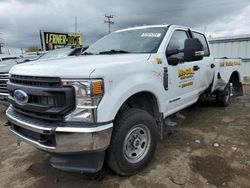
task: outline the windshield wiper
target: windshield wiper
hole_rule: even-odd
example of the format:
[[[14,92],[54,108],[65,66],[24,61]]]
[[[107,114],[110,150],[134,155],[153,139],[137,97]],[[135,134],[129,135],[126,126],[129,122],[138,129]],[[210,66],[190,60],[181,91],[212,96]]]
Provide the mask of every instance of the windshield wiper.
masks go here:
[[[114,49],[107,51],[102,51],[98,53],[101,54],[112,54],[125,53],[131,53],[123,50],[112,50]]]
[[[17,61],[19,60],[15,60],[16,63],[18,64],[25,63],[30,61],[32,60],[26,59],[24,60],[19,61],[21,60]]]
[[[93,53],[89,52],[85,52],[80,55],[95,55]]]

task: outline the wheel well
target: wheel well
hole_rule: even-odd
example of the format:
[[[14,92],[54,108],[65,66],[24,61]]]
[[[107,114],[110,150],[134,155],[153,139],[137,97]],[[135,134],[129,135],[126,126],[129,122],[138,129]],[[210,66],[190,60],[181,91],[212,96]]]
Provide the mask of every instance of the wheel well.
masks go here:
[[[231,75],[229,82],[231,83],[235,82],[233,83],[240,83],[239,75],[237,71],[234,71]]]
[[[230,84],[231,82],[233,95],[238,96],[239,96],[243,95],[243,91],[241,82],[240,81],[239,73],[236,71],[234,71],[231,76],[229,80]]]
[[[158,103],[156,98],[152,93],[148,92],[141,92],[137,93],[128,98],[123,104],[119,110],[117,114],[118,114],[127,109],[132,108],[136,108],[141,109],[146,111],[150,114],[155,118],[157,119],[159,112]]]

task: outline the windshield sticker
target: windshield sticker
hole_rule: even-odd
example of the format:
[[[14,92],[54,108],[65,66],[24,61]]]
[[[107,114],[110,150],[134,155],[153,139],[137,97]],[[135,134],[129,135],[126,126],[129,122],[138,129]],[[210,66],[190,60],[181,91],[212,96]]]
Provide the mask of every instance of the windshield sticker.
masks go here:
[[[161,36],[161,33],[142,33],[141,37],[157,37],[157,38]]]

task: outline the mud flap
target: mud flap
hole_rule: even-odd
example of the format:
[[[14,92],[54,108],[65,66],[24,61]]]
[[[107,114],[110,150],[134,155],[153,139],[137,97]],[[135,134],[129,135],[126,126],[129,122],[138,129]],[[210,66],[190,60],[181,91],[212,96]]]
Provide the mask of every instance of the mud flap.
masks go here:
[[[242,83],[240,83],[237,89],[234,90],[234,96],[243,96],[243,87]]]
[[[159,136],[160,140],[163,140],[164,136],[164,130],[165,124],[164,117],[163,113],[159,113],[158,116],[157,121]]]

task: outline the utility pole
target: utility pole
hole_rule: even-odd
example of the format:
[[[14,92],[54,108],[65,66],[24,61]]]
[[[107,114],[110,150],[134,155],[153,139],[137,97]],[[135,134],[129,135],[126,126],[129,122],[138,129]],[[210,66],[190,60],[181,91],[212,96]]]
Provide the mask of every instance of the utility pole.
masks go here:
[[[0,54],[2,54],[2,48],[4,43],[0,41]],[[1,38],[0,36],[0,40],[4,40]],[[2,34],[2,32],[0,32],[1,36]]]
[[[0,54],[2,54],[2,48],[4,43],[1,43],[0,41]]]
[[[41,51],[46,51],[45,43],[44,39],[44,35],[42,31],[43,30],[39,30],[40,39],[41,45]],[[22,52],[23,54],[23,49]]]
[[[75,16],[75,35],[77,35],[77,16]]]
[[[108,23],[109,33],[111,33],[111,24],[114,24],[114,22],[110,20],[114,18],[114,15],[106,15],[105,13],[105,18],[107,18],[107,20],[104,20],[104,23]]]
[[[76,35],[78,35],[77,30],[78,29],[77,26],[77,16],[75,16],[75,32],[74,43],[76,44],[75,47],[79,47],[80,45],[78,41],[79,41],[79,37]]]
[[[203,32],[206,36],[207,27],[208,26],[204,25],[204,32]]]

